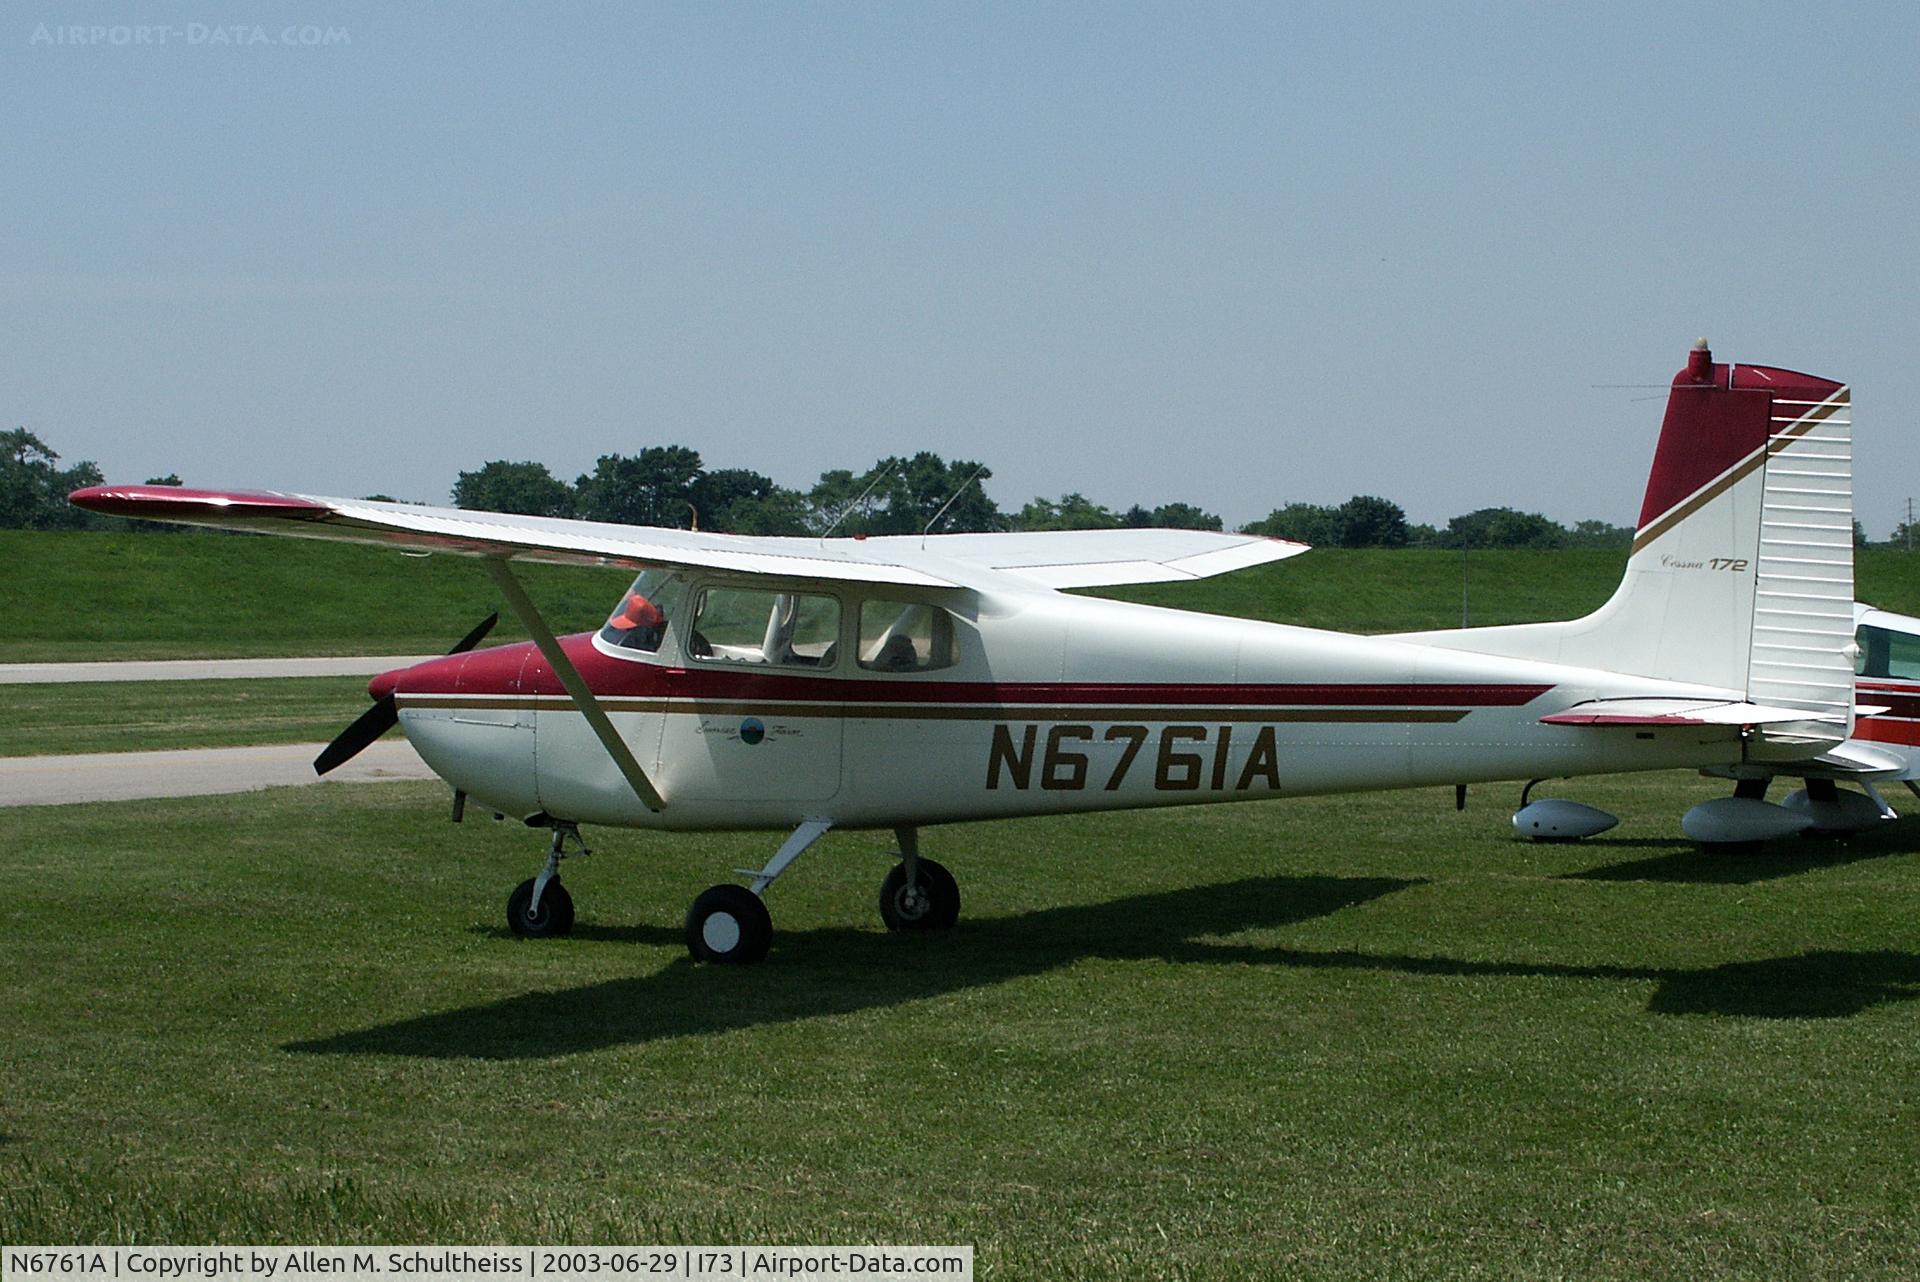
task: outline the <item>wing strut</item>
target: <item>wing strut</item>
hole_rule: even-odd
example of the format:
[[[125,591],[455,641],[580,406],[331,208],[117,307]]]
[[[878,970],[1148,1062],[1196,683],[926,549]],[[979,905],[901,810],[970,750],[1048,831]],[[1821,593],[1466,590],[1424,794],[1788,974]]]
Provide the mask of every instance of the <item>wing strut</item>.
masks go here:
[[[636,795],[656,814],[664,809],[665,803],[564,651],[503,557],[489,556],[483,561],[519,621],[531,635],[538,648]]]

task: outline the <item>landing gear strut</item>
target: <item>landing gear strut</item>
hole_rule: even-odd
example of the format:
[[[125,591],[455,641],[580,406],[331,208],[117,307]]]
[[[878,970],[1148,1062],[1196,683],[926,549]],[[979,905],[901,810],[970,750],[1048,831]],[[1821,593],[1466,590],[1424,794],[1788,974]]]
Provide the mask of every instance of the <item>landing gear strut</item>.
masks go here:
[[[957,921],[960,899],[956,881],[948,870],[938,862],[918,856],[917,829],[905,827],[896,829],[902,857],[883,880],[880,895],[880,913],[888,929],[894,931],[925,931],[950,929]]]
[[[591,854],[573,822],[551,821],[552,835],[549,856],[539,875],[520,884],[509,897],[507,905],[508,926],[516,935],[534,938],[566,935],[572,928],[576,917],[570,895],[557,877],[560,860]]]
[[[772,933],[771,919],[762,898],[764,891],[832,826],[829,820],[815,820],[800,824],[764,868],[736,870],[752,880],[749,888],[729,883],[710,887],[695,899],[685,921],[685,943],[693,960],[726,964],[747,964],[764,960],[769,950]],[[917,828],[896,827],[901,859],[884,878],[880,894],[880,912],[888,929],[896,931],[946,930],[955,924],[961,904],[954,877],[941,864],[918,855]]]
[[[694,899],[685,922],[685,943],[693,960],[729,964],[747,964],[763,960],[769,949],[772,932],[771,920],[761,896],[776,879],[832,826],[830,820],[805,821],[793,832],[764,868],[736,870],[753,881],[750,889],[729,883],[713,886]]]

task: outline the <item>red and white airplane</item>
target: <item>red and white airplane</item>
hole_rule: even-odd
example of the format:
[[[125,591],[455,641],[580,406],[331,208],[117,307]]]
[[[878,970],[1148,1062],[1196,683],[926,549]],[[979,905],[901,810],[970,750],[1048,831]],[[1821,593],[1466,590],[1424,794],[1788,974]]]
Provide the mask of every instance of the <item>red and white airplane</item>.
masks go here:
[[[106,485],[75,492],[73,503],[113,515],[478,556],[535,641],[456,653],[373,680],[374,706],[315,763],[324,772],[397,722],[427,763],[464,798],[553,830],[546,866],[509,898],[509,925],[527,936],[564,933],[574,908],[556,873],[586,824],[679,830],[772,829],[790,833],[765,866],[699,894],[686,918],[686,942],[696,959],[739,963],[764,957],[772,932],[762,894],[829,829],[892,829],[901,858],[882,884],[881,915],[892,930],[951,927],[961,904],[954,877],[920,850],[921,828],[969,820],[1680,767],[1874,769],[1855,755],[1849,392],[1839,383],[1782,369],[1715,363],[1702,342],[1675,378],[1631,558],[1617,594],[1595,614],[1573,622],[1371,638],[1064,594],[1063,589],[1204,577],[1293,556],[1303,545],[1225,533],[1143,530],[818,539],[740,537],[274,493]],[[633,566],[639,576],[599,632],[556,639],[512,570],[515,560]]]

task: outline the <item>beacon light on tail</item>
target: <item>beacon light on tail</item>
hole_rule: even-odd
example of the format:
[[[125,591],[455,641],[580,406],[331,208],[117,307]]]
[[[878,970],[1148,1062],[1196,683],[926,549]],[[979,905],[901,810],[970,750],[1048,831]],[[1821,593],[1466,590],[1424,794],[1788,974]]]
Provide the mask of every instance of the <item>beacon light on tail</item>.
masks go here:
[[[767,829],[787,833],[763,866],[696,896],[685,923],[690,953],[717,962],[759,960],[772,940],[764,893],[832,829],[891,831],[900,859],[882,886],[882,921],[893,930],[944,930],[960,917],[957,881],[921,850],[924,829],[972,820],[1681,767],[1730,771],[1812,763],[1843,749],[1853,722],[1850,460],[1846,388],[1835,382],[1771,367],[1717,364],[1701,346],[1673,385],[1631,561],[1612,601],[1574,622],[1372,638],[1065,594],[1062,588],[1198,578],[1291,557],[1301,544],[1199,531],[1123,530],[837,539],[753,538],[291,495],[101,486],[71,496],[82,507],[144,518],[477,556],[535,641],[440,658],[375,682],[423,759],[462,796],[552,830],[546,866],[511,896],[508,921],[521,934],[563,933],[574,911],[557,873],[585,824],[671,830]],[[627,565],[638,575],[600,631],[556,638],[512,568],[520,560]]]

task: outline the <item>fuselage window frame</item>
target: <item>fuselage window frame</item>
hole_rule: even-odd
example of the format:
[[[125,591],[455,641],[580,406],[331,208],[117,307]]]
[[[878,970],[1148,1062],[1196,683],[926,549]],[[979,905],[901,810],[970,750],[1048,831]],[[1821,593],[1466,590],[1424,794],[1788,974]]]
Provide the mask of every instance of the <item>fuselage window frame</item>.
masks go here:
[[[682,663],[725,670],[794,675],[826,675],[838,667],[848,612],[847,604],[840,594],[813,586],[774,586],[717,579],[697,581],[691,584],[681,616],[685,621],[676,632]],[[745,647],[733,640],[721,642],[728,653],[715,653],[715,642],[701,631],[699,624],[708,617],[711,599],[714,592],[766,597],[768,620],[756,658],[741,652]],[[825,602],[834,610],[831,637],[818,655],[809,655],[794,647],[793,633],[802,626],[803,601]],[[783,627],[773,616],[783,598],[792,599],[792,617],[784,624],[785,634],[776,639],[783,649],[783,657],[773,660],[765,658],[764,644]],[[811,641],[803,644],[820,644],[817,632]]]
[[[901,676],[919,676],[950,670],[959,663],[958,629],[949,609],[928,601],[878,596],[863,599],[853,614],[853,651],[858,669],[864,673]]]

